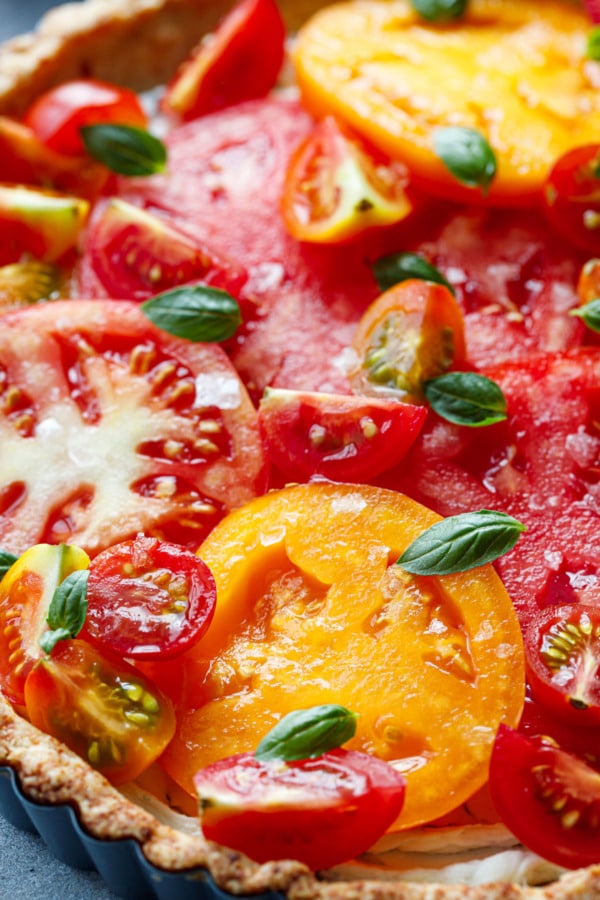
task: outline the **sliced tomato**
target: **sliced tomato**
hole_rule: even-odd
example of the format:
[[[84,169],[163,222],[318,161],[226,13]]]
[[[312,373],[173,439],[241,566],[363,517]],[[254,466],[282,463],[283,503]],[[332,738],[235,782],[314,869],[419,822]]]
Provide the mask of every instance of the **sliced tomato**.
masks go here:
[[[94,301],[59,301],[4,314],[0,336],[0,472],[0,545],[18,554],[40,541],[76,543],[92,554],[141,532],[195,548],[225,511],[247,501],[264,488],[264,460],[254,408],[223,350],[214,344],[196,344],[171,337],[150,324],[136,304]]]
[[[391,161],[377,150],[367,150],[365,143],[344,134],[334,117],[327,117],[319,123],[292,156],[286,175],[282,199],[282,212],[284,221],[291,235],[301,241],[320,243],[332,243],[345,241],[373,227],[390,225],[405,219],[414,208],[406,191],[409,181],[409,171],[400,163]]]
[[[14,705],[25,706],[24,690],[26,678],[36,662],[43,654],[39,641],[42,634],[48,629],[47,618],[50,605],[55,590],[70,573],[79,569],[86,569],[90,560],[85,552],[75,546],[38,544],[28,549],[11,567],[0,582],[0,690]]]
[[[490,788],[493,801],[505,824],[525,846],[554,863],[569,868],[576,868],[600,862],[600,772],[579,758],[561,750],[552,740],[541,738],[530,738],[501,724],[495,743],[490,766]]]
[[[110,654],[135,659],[173,658],[191,647],[206,631],[214,613],[216,601],[216,588],[210,570],[196,555],[177,545],[138,535],[135,539],[108,548],[94,558],[90,567],[87,592],[88,610],[82,636]]]
[[[241,0],[222,21],[214,33],[205,37],[188,60],[184,63],[167,89],[163,102],[165,108],[188,120],[243,101],[265,96],[275,84],[284,60],[285,25],[275,0]]]
[[[25,692],[27,713],[32,723],[41,730],[56,737],[114,783],[122,783],[132,780],[158,758],[172,736],[175,726],[175,717],[171,703],[152,682],[124,660],[109,659],[83,640],[60,641],[50,655],[40,659],[27,677]]]
[[[57,261],[76,246],[89,211],[89,203],[81,198],[30,187],[0,184],[0,265],[18,262],[23,255],[28,254],[42,261],[51,262]]]
[[[0,313],[15,307],[27,306],[42,300],[57,299],[66,280],[61,268],[52,264],[43,263],[36,260],[26,260],[21,262],[0,266]]]
[[[96,275],[110,298],[123,298],[141,301],[181,284],[200,281],[227,290],[235,296],[240,290],[246,278],[238,266],[176,229],[161,217],[113,197],[94,219],[86,234],[86,250]]]
[[[463,314],[451,291],[443,285],[419,280],[407,280],[391,288],[370,305],[358,324],[353,343],[359,362],[351,377],[353,388],[356,393],[393,396],[411,402],[422,402],[424,382],[466,362]]]
[[[426,408],[393,400],[276,389],[267,389],[259,405],[259,426],[269,459],[287,476],[296,480],[305,480],[316,474],[338,481],[368,480],[400,461],[418,435],[426,416]]]
[[[600,254],[600,144],[594,143],[572,149],[559,158],[550,171],[544,189],[544,210],[552,226],[562,238],[582,250],[596,255]]]
[[[197,773],[193,780],[199,797],[202,830],[206,838],[245,853],[258,862],[289,858],[300,860],[314,870],[325,869],[351,859],[370,848],[397,818],[404,802],[405,779],[388,764],[374,757],[338,748],[316,758],[285,763],[279,760],[260,761],[251,753],[241,754],[218,761]]]
[[[85,150],[80,134],[80,128],[85,126],[106,123],[122,124],[142,128],[147,127],[147,118],[137,94],[129,89],[93,79],[79,79],[62,83],[42,94],[25,113],[25,122],[45,145],[60,153],[75,156],[84,156]]]

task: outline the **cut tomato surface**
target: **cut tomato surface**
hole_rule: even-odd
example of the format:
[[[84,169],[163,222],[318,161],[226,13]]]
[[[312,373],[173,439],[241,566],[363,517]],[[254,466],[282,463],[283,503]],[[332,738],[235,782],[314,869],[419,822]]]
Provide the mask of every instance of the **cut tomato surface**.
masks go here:
[[[153,326],[133,303],[59,301],[51,304],[5,314],[0,341],[0,373],[2,377],[0,544],[18,554],[39,541],[76,543],[92,554],[141,531],[195,548],[225,511],[247,501],[264,488],[264,463],[254,408],[222,349],[213,344],[194,344],[171,337]]]
[[[47,262],[57,261],[76,247],[89,211],[89,203],[81,198],[26,186],[0,184],[0,265],[10,264],[28,256]]]
[[[544,190],[544,208],[549,221],[560,236],[584,252],[596,255],[600,254],[600,143],[590,143],[570,150],[556,161],[549,174]]]

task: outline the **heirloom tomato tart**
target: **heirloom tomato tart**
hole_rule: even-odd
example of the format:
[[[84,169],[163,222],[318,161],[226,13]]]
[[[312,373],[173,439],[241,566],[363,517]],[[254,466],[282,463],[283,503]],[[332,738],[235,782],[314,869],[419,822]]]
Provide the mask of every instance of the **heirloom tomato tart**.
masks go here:
[[[6,43],[0,54],[0,753],[3,814],[38,831],[63,858],[95,865],[116,893],[129,898],[265,896],[294,900],[600,897],[600,24],[600,7],[559,0],[353,0],[330,4],[245,0],[228,7],[197,0],[87,0],[51,11],[35,31]]]

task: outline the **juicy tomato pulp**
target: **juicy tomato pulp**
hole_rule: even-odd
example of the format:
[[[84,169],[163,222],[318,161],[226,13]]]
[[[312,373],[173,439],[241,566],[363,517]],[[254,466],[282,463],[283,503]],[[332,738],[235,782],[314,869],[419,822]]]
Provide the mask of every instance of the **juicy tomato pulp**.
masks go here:
[[[172,737],[175,726],[175,717],[170,701],[139,671],[123,660],[105,657],[83,640],[59,641],[50,656],[40,659],[28,676],[25,686],[25,698],[28,716],[34,725],[57,738],[115,783],[122,783],[132,780],[158,757]]]
[[[82,637],[86,637],[106,652],[123,657],[138,659],[172,658],[183,652],[199,640],[209,626],[216,605],[216,587],[208,567],[196,556],[177,545],[160,542],[156,539],[138,536],[135,540],[116,545],[100,553],[91,563],[87,589],[88,611]]]
[[[575,148],[560,158],[551,169],[544,191],[544,207],[546,214],[554,229],[567,241],[587,253],[600,254],[600,144],[596,143]]]
[[[89,204],[85,200],[51,191],[22,186],[0,185],[0,265],[16,262],[26,255],[32,256],[41,261],[54,262],[76,247],[89,211]]]
[[[193,779],[199,797],[202,828],[205,837],[243,852],[258,862],[288,858],[298,859],[314,870],[327,868],[353,858],[371,847],[397,818],[404,802],[405,780],[392,767],[378,759],[353,751],[338,749],[312,759],[283,763],[279,760],[261,761],[249,753],[223,759],[201,770]]]

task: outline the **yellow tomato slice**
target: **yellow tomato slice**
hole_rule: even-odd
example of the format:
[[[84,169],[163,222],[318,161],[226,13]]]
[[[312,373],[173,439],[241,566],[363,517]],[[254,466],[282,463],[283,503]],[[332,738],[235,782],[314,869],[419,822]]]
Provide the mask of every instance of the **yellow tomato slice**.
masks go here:
[[[318,483],[290,487],[261,497],[223,519],[198,551],[217,580],[218,606],[208,634],[180,664],[177,681],[188,687],[175,738],[161,761],[169,775],[193,795],[192,775],[200,768],[220,758],[255,749],[259,741],[286,712],[323,703],[340,703],[359,714],[357,734],[346,746],[389,760],[407,776],[406,806],[395,827],[406,828],[438,817],[459,805],[486,781],[490,754],[499,722],[518,723],[524,697],[524,664],[519,626],[510,599],[490,564],[463,574],[439,577],[413,577],[394,564],[400,554],[423,530],[440,519],[436,514],[403,495],[377,487]]]
[[[416,181],[447,197],[476,202],[484,199],[480,189],[461,186],[434,152],[434,133],[440,126],[461,126],[476,130],[488,140],[497,156],[498,170],[489,193],[491,203],[523,205],[536,200],[554,161],[572,147],[596,141],[600,130],[600,65],[586,58],[586,41],[591,25],[583,10],[561,0],[547,0],[542,4],[520,0],[470,0],[465,15],[442,26],[428,23],[419,17],[408,0],[362,0],[353,4],[339,4],[320,11],[301,29],[295,51],[296,76],[306,105],[317,115],[333,114],[346,121],[385,152],[407,164]]]

